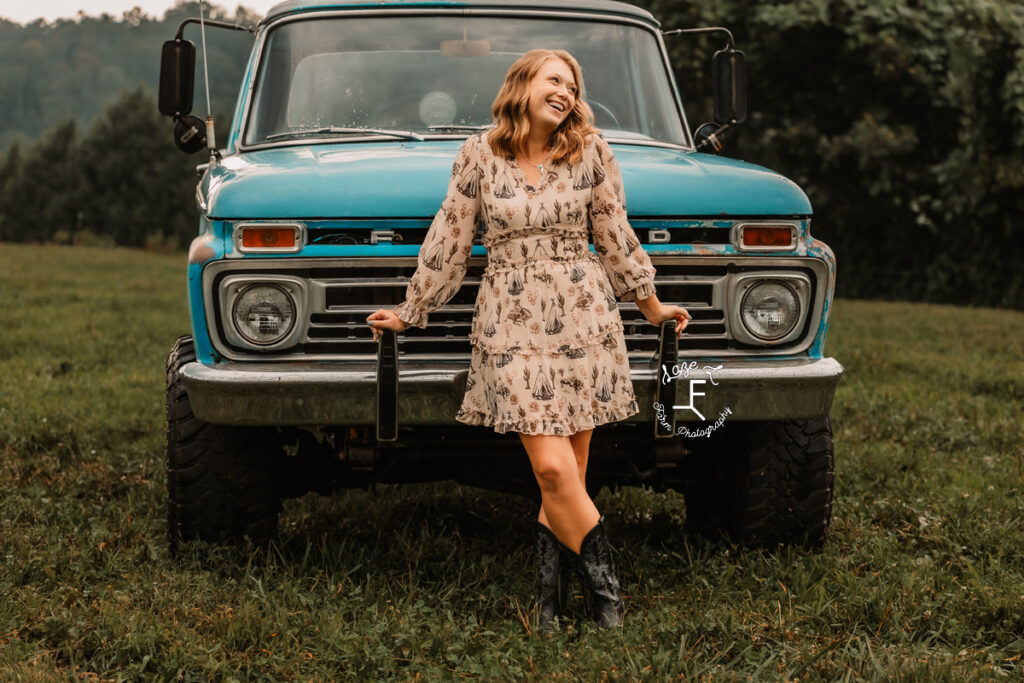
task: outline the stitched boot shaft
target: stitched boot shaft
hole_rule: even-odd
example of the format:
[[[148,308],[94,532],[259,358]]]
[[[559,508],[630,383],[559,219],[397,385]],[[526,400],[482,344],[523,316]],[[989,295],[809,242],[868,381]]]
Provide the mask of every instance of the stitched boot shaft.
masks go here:
[[[586,589],[591,616],[602,628],[621,627],[625,605],[621,594],[611,550],[606,537],[602,516],[597,523],[583,539],[579,555],[575,563],[577,572]]]
[[[550,529],[538,521],[536,527],[535,555],[538,573],[538,586],[535,600],[538,607],[540,627],[544,630],[548,630],[554,617],[564,614],[567,598],[571,564],[564,547]]]

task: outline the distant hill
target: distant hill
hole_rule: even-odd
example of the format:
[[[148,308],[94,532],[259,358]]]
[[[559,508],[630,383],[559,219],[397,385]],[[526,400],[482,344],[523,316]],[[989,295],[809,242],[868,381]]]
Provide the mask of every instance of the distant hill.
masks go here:
[[[199,16],[199,2],[180,2],[159,18],[150,17],[138,10],[126,13],[119,20],[110,15],[59,20],[51,24],[41,20],[25,26],[0,18],[0,153],[18,136],[31,140],[66,115],[70,115],[86,125],[119,93],[141,84],[156,93],[158,82],[161,43],[173,38],[181,21],[189,16]],[[252,34],[214,29],[207,31],[210,95],[215,115],[224,118],[233,112],[242,73],[252,46]],[[206,115],[205,95],[202,83],[202,55],[198,26],[188,26],[184,36],[197,44],[197,69],[195,114]],[[222,7],[206,4],[207,17],[254,26],[262,16],[240,7],[231,15]]]

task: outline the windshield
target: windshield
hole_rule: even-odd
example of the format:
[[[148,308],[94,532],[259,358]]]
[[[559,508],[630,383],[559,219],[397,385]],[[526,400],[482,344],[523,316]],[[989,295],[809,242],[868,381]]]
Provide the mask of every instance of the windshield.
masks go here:
[[[270,32],[265,45],[243,144],[251,145],[307,138],[328,139],[365,134],[355,129],[371,129],[390,138],[461,134],[491,124],[490,106],[510,65],[529,49],[554,46],[568,51],[581,63],[586,100],[594,110],[596,126],[608,137],[688,144],[655,36],[639,27],[608,22],[515,17],[405,16],[381,17],[331,17],[285,23]]]

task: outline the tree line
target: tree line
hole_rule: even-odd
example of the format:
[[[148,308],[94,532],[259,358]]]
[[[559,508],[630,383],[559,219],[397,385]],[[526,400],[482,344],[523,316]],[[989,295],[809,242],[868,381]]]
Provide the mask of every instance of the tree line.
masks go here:
[[[65,244],[109,243],[128,246],[174,249],[187,245],[197,232],[198,216],[193,197],[196,180],[195,166],[206,160],[201,154],[186,156],[174,146],[170,119],[159,114],[155,96],[142,86],[122,93],[85,129],[72,117],[53,125],[32,144],[13,142],[0,163],[0,241],[55,242]],[[225,140],[227,122],[223,116],[218,123],[218,139]]]
[[[49,241],[71,244],[103,243],[181,249],[196,233],[198,216],[194,203],[195,166],[205,160],[201,155],[185,156],[173,145],[171,120],[158,114],[156,99],[162,43],[173,38],[183,19],[199,16],[199,2],[181,0],[160,18],[150,17],[137,8],[116,19],[109,15],[33,22],[24,26],[0,19],[0,150],[6,150],[0,158],[0,241]],[[249,33],[218,30],[207,33],[211,107],[218,125],[217,138],[223,142],[254,38]],[[194,112],[201,117],[206,113],[199,28],[193,24],[185,29],[185,38],[198,44]],[[239,6],[233,15],[220,6],[204,3],[205,17],[254,27],[261,17]]]
[[[82,16],[78,19],[60,19],[51,23],[40,20],[23,26],[0,18],[0,150],[5,149],[15,138],[34,139],[49,127],[69,117],[87,124],[123,91],[139,86],[154,90],[158,82],[160,47],[164,41],[173,39],[180,23],[186,18],[199,16],[199,3],[180,1],[160,18],[150,17],[137,8],[124,14],[120,20],[106,14],[99,17]],[[252,45],[252,35],[244,32],[218,30],[207,34],[211,105],[216,112],[231,112],[238,94],[240,79]],[[205,16],[254,27],[261,17],[240,6],[233,15],[220,6],[205,3]],[[183,36],[197,44],[198,58],[202,57],[198,26],[189,25]],[[205,98],[201,81],[197,81],[195,109],[206,113]]]
[[[724,154],[767,166],[793,179],[808,193],[815,210],[811,233],[832,245],[839,262],[837,294],[847,297],[900,299],[1024,308],[1024,251],[1019,234],[1024,216],[1024,2],[980,0],[794,0],[766,4],[750,0],[637,0],[661,20],[664,28],[727,25],[748,59],[750,117],[729,133]],[[182,155],[171,143],[171,122],[157,114],[154,92],[160,43],[174,35],[166,29],[144,47],[153,72],[145,85],[121,92],[85,127],[72,115],[53,124],[31,143],[18,138],[0,159],[0,240],[112,241],[130,246],[184,246],[195,233],[198,218],[193,205],[194,165],[204,159]],[[665,38],[692,125],[711,118],[710,57],[723,43],[719,37]],[[243,58],[235,75],[211,73],[211,81],[225,89],[217,117],[225,126],[237,92]]]

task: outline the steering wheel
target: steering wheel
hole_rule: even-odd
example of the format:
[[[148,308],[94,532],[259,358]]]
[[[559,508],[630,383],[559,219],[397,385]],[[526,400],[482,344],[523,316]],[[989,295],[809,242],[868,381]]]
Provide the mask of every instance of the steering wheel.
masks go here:
[[[596,112],[599,110],[610,119],[616,128],[621,128],[621,125],[614,113],[605,105],[598,101],[592,100],[587,100],[590,107],[595,110],[595,121],[596,119]]]

